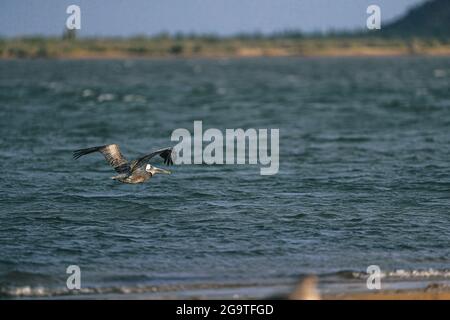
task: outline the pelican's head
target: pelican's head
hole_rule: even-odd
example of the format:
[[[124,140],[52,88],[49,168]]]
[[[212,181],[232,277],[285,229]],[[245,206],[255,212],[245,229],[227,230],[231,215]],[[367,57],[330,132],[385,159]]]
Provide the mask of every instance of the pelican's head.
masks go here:
[[[154,175],[157,173],[171,174],[171,172],[170,171],[159,168],[156,167],[151,165],[152,164],[147,164],[145,168],[145,171]]]

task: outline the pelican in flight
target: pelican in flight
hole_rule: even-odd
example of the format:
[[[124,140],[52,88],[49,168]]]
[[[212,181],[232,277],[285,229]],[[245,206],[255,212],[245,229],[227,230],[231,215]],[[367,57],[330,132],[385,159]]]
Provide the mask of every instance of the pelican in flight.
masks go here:
[[[101,146],[82,149],[77,150],[72,153],[75,160],[83,156],[97,151],[102,153],[108,163],[113,167],[115,171],[119,173],[117,176],[112,177],[112,179],[117,180],[123,183],[133,184],[142,183],[146,181],[156,174],[159,173],[170,174],[171,172],[151,165],[148,161],[153,157],[158,155],[164,159],[164,163],[168,165],[173,165],[172,148],[167,148],[158,150],[138,158],[130,162],[127,161],[122,154],[117,144],[110,144]]]

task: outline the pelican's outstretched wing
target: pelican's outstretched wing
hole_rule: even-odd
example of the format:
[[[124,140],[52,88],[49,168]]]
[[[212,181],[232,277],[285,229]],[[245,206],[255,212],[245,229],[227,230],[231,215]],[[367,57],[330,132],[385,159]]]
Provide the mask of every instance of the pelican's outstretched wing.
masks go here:
[[[118,144],[111,144],[107,145],[89,148],[77,150],[72,153],[75,160],[82,156],[88,154],[95,152],[101,152],[104,156],[107,162],[119,173],[129,173],[131,170],[130,165],[121,153]]]
[[[133,171],[138,168],[145,164],[152,158],[157,155],[159,155],[164,159],[164,163],[168,165],[173,165],[173,161],[172,148],[164,148],[143,156],[133,161],[131,165],[131,171]]]

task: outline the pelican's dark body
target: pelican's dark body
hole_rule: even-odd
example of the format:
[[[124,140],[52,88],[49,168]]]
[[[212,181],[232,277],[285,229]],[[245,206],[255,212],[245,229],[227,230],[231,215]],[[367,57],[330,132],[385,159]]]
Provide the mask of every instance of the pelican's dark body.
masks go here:
[[[142,183],[147,181],[148,180],[153,176],[152,173],[144,171],[145,170],[140,170],[140,172],[136,172],[130,175],[120,175],[113,177],[112,178],[112,179],[117,180],[123,183],[134,184]]]
[[[169,171],[155,167],[146,162],[155,156],[158,155],[164,159],[164,163],[168,165],[173,164],[172,155],[172,148],[161,149],[138,158],[130,162],[124,158],[120,151],[119,146],[115,144],[101,146],[82,149],[74,151],[73,155],[75,159],[88,154],[96,152],[102,153],[106,160],[114,169],[114,170],[120,174],[111,178],[117,180],[123,183],[134,184],[142,183],[148,180],[157,173],[163,173],[170,174],[170,171]],[[142,167],[146,165],[145,169]]]

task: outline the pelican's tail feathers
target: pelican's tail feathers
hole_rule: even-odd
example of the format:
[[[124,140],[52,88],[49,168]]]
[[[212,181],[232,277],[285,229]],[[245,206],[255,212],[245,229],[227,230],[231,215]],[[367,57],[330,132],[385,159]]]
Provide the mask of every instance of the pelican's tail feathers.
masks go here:
[[[73,158],[76,159],[80,158],[82,156],[95,152],[99,151],[104,146],[97,146],[99,147],[94,147],[82,149],[77,150],[73,151]]]

